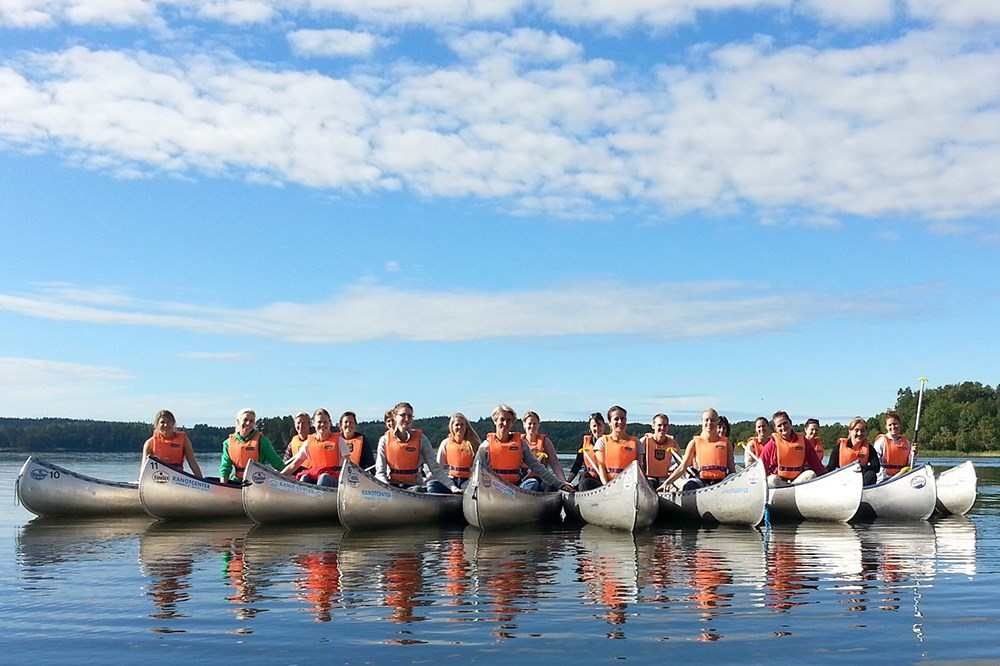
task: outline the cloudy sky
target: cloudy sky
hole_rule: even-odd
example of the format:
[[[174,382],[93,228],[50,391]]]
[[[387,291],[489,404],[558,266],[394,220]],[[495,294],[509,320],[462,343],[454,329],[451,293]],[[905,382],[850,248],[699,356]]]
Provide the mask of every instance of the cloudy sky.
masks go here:
[[[665,410],[675,422],[691,422],[709,404],[736,420],[785,409],[796,419],[843,420],[892,407],[899,387],[972,381],[1000,384],[1000,261],[1000,3],[975,0],[121,0],[0,0],[0,416],[149,420],[161,408],[173,409],[181,424],[229,424],[241,406],[274,416],[322,407],[371,419],[402,399],[413,403],[418,417],[462,412],[478,418],[500,400],[550,419],[576,419],[621,403],[636,421]]]

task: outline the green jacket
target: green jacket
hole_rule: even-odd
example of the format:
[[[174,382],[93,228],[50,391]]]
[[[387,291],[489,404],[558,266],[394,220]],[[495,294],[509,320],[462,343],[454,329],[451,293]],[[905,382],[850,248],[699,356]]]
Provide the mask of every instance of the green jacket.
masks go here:
[[[271,442],[267,437],[262,435],[259,440],[258,456],[257,460],[269,464],[275,469],[280,470],[285,466],[280,456],[275,451]],[[234,465],[228,451],[229,439],[228,436],[222,443],[222,451],[219,478],[224,481],[229,479],[234,468]],[[237,433],[234,433],[236,440],[241,443],[253,438],[259,432],[255,430],[251,433],[249,438],[245,439]]]

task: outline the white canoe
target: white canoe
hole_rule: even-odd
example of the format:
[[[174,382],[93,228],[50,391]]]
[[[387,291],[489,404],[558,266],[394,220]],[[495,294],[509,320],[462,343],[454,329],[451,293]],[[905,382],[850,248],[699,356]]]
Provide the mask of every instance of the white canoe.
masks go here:
[[[200,478],[166,464],[150,455],[142,467],[139,483],[139,496],[142,506],[149,515],[159,519],[192,519],[245,517],[242,499],[241,484],[221,483],[218,479]]]
[[[47,462],[34,456],[29,456],[20,471],[15,483],[17,500],[29,511],[39,516],[116,516],[143,515],[143,509],[139,500],[138,483],[106,481],[80,474]]]
[[[562,498],[567,517],[610,529],[631,531],[647,527],[655,520],[658,510],[658,499],[637,462],[633,461],[629,466],[607,484],[595,489],[573,493],[562,491]]]
[[[345,461],[338,492],[338,510],[341,524],[348,529],[369,529],[432,523],[460,522],[462,511],[462,496],[451,493],[441,494],[421,492],[396,487],[378,480],[350,461]]]
[[[967,461],[945,471],[936,476],[936,509],[939,514],[946,515],[965,515],[970,511],[976,500],[977,494],[977,476],[971,461]]]
[[[924,464],[904,473],[900,473],[874,485],[863,488],[861,503],[855,517],[865,519],[874,518],[896,520],[927,520],[934,511],[936,500],[936,486],[932,467],[928,464]]]
[[[248,464],[244,477],[247,482],[242,488],[242,500],[246,515],[257,523],[294,522],[299,521],[338,521],[338,490],[334,488],[301,482],[283,475],[269,466],[251,460]]]
[[[758,461],[727,477],[718,483],[693,490],[676,492],[659,492],[659,518],[660,522],[672,520],[677,521],[690,520],[714,523],[755,526],[762,521],[767,500],[768,491],[763,464]]]
[[[481,464],[482,456],[477,456],[469,482],[465,489],[462,505],[464,515],[469,524],[484,530],[523,526],[542,522],[559,520],[563,504],[561,493],[557,491],[549,492],[537,492],[526,490],[503,480],[487,465]]]
[[[805,482],[773,488],[769,488],[768,500],[770,519],[815,520],[845,522],[851,519],[856,513],[861,501],[863,482],[860,466],[856,462],[851,465],[842,467]]]

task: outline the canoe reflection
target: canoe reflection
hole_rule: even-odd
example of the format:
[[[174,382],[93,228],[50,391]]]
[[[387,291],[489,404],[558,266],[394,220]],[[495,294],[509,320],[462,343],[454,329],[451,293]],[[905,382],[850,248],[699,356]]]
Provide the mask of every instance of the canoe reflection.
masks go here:
[[[19,527],[16,537],[16,551],[23,573],[27,574],[34,569],[64,562],[76,562],[82,559],[100,559],[106,556],[110,550],[123,548],[125,543],[138,537],[139,533],[154,521],[150,516],[83,519],[77,518],[36,518]]]
[[[613,531],[587,524],[580,529],[578,544],[578,567],[579,581],[585,584],[585,604],[595,605],[602,609],[604,618],[610,625],[623,625],[626,621],[629,605],[639,603],[639,571],[636,538],[632,532]],[[618,627],[608,634],[609,638],[625,638],[624,634]]]

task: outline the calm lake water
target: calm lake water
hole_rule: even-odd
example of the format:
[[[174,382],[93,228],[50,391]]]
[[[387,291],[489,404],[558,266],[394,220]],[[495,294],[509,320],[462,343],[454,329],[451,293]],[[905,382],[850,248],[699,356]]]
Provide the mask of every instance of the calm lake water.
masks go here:
[[[60,521],[38,519],[14,502],[14,480],[25,456],[0,455],[0,482],[7,492],[0,525],[0,664],[130,662],[156,658],[192,662],[247,660],[257,663],[509,662],[523,659],[546,664],[677,659],[718,663],[769,664],[858,661],[886,663],[983,662],[999,660],[1000,584],[1000,458],[976,459],[981,496],[969,516],[928,523],[775,525],[768,531],[755,529],[658,527],[632,536],[591,527],[559,528],[482,534],[472,527],[355,534],[334,526],[257,527],[248,522],[176,524],[139,520]],[[47,460],[102,479],[135,480],[139,456],[123,455],[97,462],[75,454],[48,454]],[[934,461],[940,471],[961,460]]]

